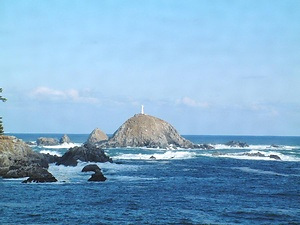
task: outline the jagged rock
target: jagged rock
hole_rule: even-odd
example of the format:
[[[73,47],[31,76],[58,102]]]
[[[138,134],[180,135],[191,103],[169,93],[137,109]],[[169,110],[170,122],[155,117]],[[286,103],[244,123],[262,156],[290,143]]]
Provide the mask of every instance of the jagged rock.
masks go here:
[[[244,142],[234,141],[230,141],[224,144],[231,147],[239,147],[244,148],[245,147],[249,147],[249,145],[248,144]]]
[[[207,150],[214,149],[214,146],[207,144],[197,144],[199,145],[195,145],[194,148],[204,149]]]
[[[0,176],[2,176],[6,175],[8,171],[9,171],[11,166],[20,167],[24,167],[24,169],[29,166],[34,165],[38,166],[39,167],[48,168],[48,163],[47,161],[42,154],[34,152],[25,142],[12,136],[0,136]],[[22,177],[24,176],[20,173],[21,174],[17,177]]]
[[[153,155],[148,159],[156,160],[156,156],[155,158]]]
[[[57,145],[59,144],[58,140],[57,140],[53,138],[39,137],[41,138],[38,138],[36,142],[38,146],[50,146]]]
[[[69,137],[65,134],[60,138],[60,139],[59,143],[62,144],[67,143],[71,143],[71,141]]]
[[[273,155],[272,153],[269,157],[269,158],[277,160],[281,160],[281,158],[277,155]]]
[[[180,136],[173,126],[166,122],[158,118],[149,115],[141,114],[136,114],[136,115],[127,120],[113,135],[113,137],[106,142],[100,145],[107,148],[114,147],[137,147],[160,148],[168,148],[171,146],[174,148],[194,148],[194,144]]]
[[[102,173],[100,168],[95,164],[90,164],[86,166],[82,169],[82,172],[88,172],[92,171],[95,172],[88,181],[105,181],[107,179]]]
[[[40,176],[42,177],[49,173],[48,177],[53,176],[46,170],[48,167],[48,162],[42,154],[34,152],[25,142],[12,136],[0,136],[0,176],[7,178],[16,178],[36,176]],[[46,178],[44,182],[47,182]]]
[[[60,159],[57,163],[57,165],[74,166],[76,166],[78,162],[76,161],[79,160],[85,162],[112,162],[111,158],[105,154],[104,150],[94,145],[88,144],[84,144],[83,146],[70,148]]]
[[[97,128],[93,130],[89,136],[86,142],[86,143],[93,144],[101,142],[106,141],[108,140],[108,136],[102,131],[98,128]]]

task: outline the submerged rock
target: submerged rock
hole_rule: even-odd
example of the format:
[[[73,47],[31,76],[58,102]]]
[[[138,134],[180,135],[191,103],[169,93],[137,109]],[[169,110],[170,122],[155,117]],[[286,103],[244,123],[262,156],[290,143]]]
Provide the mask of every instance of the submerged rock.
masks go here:
[[[160,148],[169,148],[170,146],[173,148],[193,148],[196,146],[191,142],[184,138],[177,132],[175,128],[165,121],[155,117],[149,115],[141,114],[136,114],[136,115],[127,120],[113,135],[113,137],[107,142],[102,144],[101,146],[106,147],[137,147]]]
[[[97,146],[89,144],[84,144],[83,146],[70,148],[59,160],[57,163],[57,165],[73,166],[77,166],[77,160],[79,160],[85,162],[112,162],[111,158],[105,154],[104,150]]]
[[[59,143],[61,144],[68,143],[72,143],[70,137],[69,139],[68,135],[64,134],[60,139]]]
[[[38,138],[36,142],[38,146],[49,146],[58,145],[59,143],[60,142],[56,139],[52,138],[51,138],[42,137]]]
[[[106,141],[108,140],[108,136],[102,131],[98,128],[97,128],[93,130],[89,136],[86,142],[86,143],[93,144],[101,142]]]

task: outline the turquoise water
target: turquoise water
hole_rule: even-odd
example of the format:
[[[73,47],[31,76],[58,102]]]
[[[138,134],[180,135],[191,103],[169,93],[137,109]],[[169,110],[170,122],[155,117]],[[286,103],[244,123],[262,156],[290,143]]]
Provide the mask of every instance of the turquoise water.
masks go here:
[[[88,183],[89,174],[79,172],[87,163],[80,162],[77,167],[69,167],[50,165],[49,170],[60,182],[48,184],[21,184],[22,179],[0,179],[0,224],[300,224],[300,137],[269,137],[237,136],[197,136],[184,136],[197,143],[209,143],[215,146],[216,150],[175,150],[122,148],[105,150],[113,159],[115,163],[98,163],[108,180],[103,183]],[[45,151],[57,154],[63,154],[70,146],[38,147],[33,146],[34,151]],[[44,136],[61,138],[62,134],[14,134],[26,141],[34,141],[39,137]],[[246,148],[231,148],[223,144],[231,140],[247,142],[250,146]],[[81,144],[87,139],[88,134],[81,135],[68,135],[75,144]],[[280,161],[267,157],[273,153],[281,157]],[[261,152],[266,157],[258,157],[247,153],[256,153]],[[156,160],[150,160],[150,156],[155,156]]]

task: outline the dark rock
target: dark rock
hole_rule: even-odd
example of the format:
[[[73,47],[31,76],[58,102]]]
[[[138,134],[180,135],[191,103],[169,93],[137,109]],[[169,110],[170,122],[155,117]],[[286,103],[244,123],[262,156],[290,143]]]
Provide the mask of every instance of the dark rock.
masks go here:
[[[97,166],[99,165],[94,164],[90,164],[88,165],[87,165],[83,168],[81,172],[90,172],[91,171],[97,173],[95,172],[99,172],[102,170]]]
[[[90,179],[87,180],[89,181],[100,182],[104,182],[107,178],[100,172],[98,172],[94,174],[93,173]]]
[[[277,160],[281,160],[281,158],[277,155],[273,155],[272,153],[269,157],[269,158]]]
[[[214,146],[207,144],[197,144],[199,145],[195,145],[194,148],[204,149],[205,150],[209,150],[214,149]]]
[[[88,172],[92,171],[95,172],[88,181],[105,181],[107,179],[102,173],[100,168],[95,164],[90,164],[86,166],[82,169],[82,172]]]
[[[47,154],[41,153],[46,161],[50,164],[51,163],[55,163],[59,161],[61,157],[60,157],[56,155],[50,155],[48,152]]]
[[[21,183],[27,183],[34,182],[38,183],[51,182],[56,182],[57,180],[54,176],[45,169],[43,168],[36,168],[34,172],[33,170],[32,172],[27,180],[25,180]]]
[[[244,148],[245,147],[249,147],[249,145],[248,144],[244,142],[234,141],[230,141],[224,144],[231,147],[239,147]]]
[[[156,160],[156,157],[152,156],[148,159]]]
[[[36,142],[38,146],[50,146],[57,145],[59,144],[58,140],[57,140],[53,138],[39,137],[41,138],[38,138]]]
[[[69,137],[65,134],[60,138],[60,139],[59,143],[62,144],[67,143],[71,143],[71,141]]]
[[[97,128],[93,130],[89,136],[86,142],[87,143],[91,144],[100,143],[104,141],[107,141],[108,140],[108,136],[102,131],[98,128]]]
[[[274,148],[279,148],[279,146],[274,144],[272,144],[271,147]]]
[[[255,153],[244,153],[243,155],[257,157],[267,157],[265,155],[259,152]]]
[[[83,146],[70,148],[60,159],[57,163],[57,165],[74,166],[76,166],[78,162],[76,161],[79,160],[85,162],[112,162],[111,158],[105,154],[104,150],[97,146],[89,144],[84,144]]]
[[[175,128],[168,123],[158,118],[149,115],[141,114],[136,114],[136,115],[127,120],[113,135],[113,137],[106,142],[100,145],[105,148],[126,147],[137,147],[160,148],[165,148],[163,149],[172,148],[194,148],[194,144],[181,136],[175,129]]]

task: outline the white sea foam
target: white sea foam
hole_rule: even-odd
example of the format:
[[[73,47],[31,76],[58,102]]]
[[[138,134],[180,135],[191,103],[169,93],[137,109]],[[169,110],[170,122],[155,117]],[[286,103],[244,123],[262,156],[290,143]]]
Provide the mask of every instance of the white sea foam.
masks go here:
[[[196,153],[189,151],[167,151],[163,153],[145,154],[141,153],[135,154],[121,154],[114,157],[112,158],[115,159],[124,159],[143,160],[150,160],[151,158],[159,160],[181,159],[185,159],[192,158],[196,156]]]
[[[273,151],[264,151],[253,150],[245,152],[228,153],[224,153],[220,152],[216,153],[209,153],[199,154],[203,156],[216,157],[230,158],[248,160],[263,160],[276,161],[280,161],[269,156],[274,155],[280,157],[281,161],[300,161],[300,157],[298,157],[295,155],[290,155],[282,154],[281,152]],[[263,155],[260,156],[258,155],[259,153]]]
[[[247,147],[233,147],[223,144],[214,144],[216,145],[212,145],[216,150],[239,149],[253,150],[251,149],[260,150],[275,150],[273,149],[280,150],[287,150],[300,149],[300,146],[290,146],[282,145],[278,146],[266,145],[250,145]]]
[[[63,143],[63,144],[51,146],[42,146],[43,148],[54,149],[66,149],[78,146],[78,147],[82,145],[83,144],[77,143]]]
[[[46,150],[41,150],[40,153],[54,155],[55,157],[55,155],[60,157],[61,155],[62,157],[62,154],[56,151]]]

